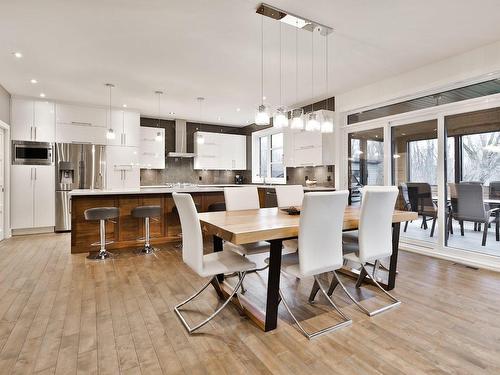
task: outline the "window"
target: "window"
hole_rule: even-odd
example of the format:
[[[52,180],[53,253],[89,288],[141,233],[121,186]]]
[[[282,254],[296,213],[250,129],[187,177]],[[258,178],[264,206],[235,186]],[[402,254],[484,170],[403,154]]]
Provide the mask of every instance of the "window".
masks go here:
[[[409,172],[408,181],[413,182],[425,182],[431,185],[437,185],[437,169],[438,147],[438,142],[437,138],[433,138],[408,142],[408,152],[409,156],[408,160],[409,166]],[[453,181],[454,171],[454,137],[448,137],[447,142],[447,147],[448,151],[447,156],[447,173],[449,181]]]
[[[462,181],[478,181],[486,185],[491,181],[500,181],[500,131],[478,134],[466,135],[462,136]]]
[[[258,132],[253,133],[253,155],[258,155],[258,157],[253,159],[253,170],[258,172],[253,173],[252,182],[263,182],[286,183],[286,169],[283,163],[284,143],[284,134],[281,132],[277,132],[276,129],[269,128]]]

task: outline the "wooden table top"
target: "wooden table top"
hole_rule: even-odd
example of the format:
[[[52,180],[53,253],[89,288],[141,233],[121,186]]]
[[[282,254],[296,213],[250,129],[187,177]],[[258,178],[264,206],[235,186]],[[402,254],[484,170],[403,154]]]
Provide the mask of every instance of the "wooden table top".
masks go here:
[[[276,207],[271,208],[264,208],[253,210],[229,211],[199,213],[199,217],[203,231],[207,234],[215,235],[234,244],[243,244],[266,240],[281,239],[293,237],[297,237],[299,230],[299,215],[289,215]],[[345,209],[343,230],[354,230],[358,228],[360,208],[349,206]],[[414,220],[418,218],[417,213],[413,212],[395,210],[393,216],[393,223]]]

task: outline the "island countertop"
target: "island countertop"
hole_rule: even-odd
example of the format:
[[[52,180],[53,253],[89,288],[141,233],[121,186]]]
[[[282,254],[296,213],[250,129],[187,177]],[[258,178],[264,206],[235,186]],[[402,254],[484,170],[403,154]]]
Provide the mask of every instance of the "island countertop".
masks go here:
[[[276,185],[238,184],[222,184],[220,185],[199,185],[180,187],[170,187],[161,185],[147,186],[142,186],[138,189],[109,190],[105,189],[77,189],[73,190],[68,194],[71,196],[88,196],[111,195],[126,195],[149,194],[170,194],[174,192],[187,193],[198,193],[223,192],[224,187],[256,186],[259,189],[274,189]],[[333,187],[318,186],[314,187],[304,187],[304,191],[332,191],[336,189]]]

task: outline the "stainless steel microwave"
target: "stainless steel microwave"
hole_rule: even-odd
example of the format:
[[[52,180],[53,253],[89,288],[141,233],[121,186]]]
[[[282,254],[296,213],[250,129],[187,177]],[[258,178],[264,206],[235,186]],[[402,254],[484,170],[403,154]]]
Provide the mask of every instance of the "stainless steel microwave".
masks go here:
[[[23,165],[53,165],[53,144],[46,142],[20,141],[12,141],[12,164]]]

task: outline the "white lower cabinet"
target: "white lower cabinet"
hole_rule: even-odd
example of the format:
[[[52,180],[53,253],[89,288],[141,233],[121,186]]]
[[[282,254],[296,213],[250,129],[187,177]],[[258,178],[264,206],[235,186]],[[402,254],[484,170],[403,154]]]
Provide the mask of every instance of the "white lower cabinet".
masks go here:
[[[13,165],[11,165],[11,225],[12,229],[26,229],[33,228],[50,227],[55,225],[55,171],[54,166]]]
[[[106,188],[112,190],[118,190],[122,189],[127,190],[135,190],[140,188],[139,148],[135,147],[115,146],[107,146],[106,151]]]

